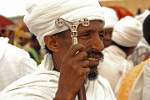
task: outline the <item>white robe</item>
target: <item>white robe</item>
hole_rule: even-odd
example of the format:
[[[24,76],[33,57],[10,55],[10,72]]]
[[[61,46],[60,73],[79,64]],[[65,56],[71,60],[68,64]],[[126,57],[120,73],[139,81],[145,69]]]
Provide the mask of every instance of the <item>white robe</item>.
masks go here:
[[[3,91],[2,92],[0,96],[0,100],[53,100],[54,97],[57,90],[58,85],[59,75],[61,73],[52,70],[50,69],[54,66],[52,64],[48,64],[51,62],[49,62],[50,58],[46,58],[49,56],[47,56],[42,63],[38,68],[37,71],[31,74],[26,76],[15,82],[9,86]],[[91,82],[87,80],[86,89],[87,100],[116,100],[109,84],[107,80],[103,78],[99,75],[97,79],[96,80]]]
[[[128,57],[128,59],[133,61],[134,65],[137,65],[143,61],[144,61],[147,55],[150,51],[150,46],[149,45],[143,37],[140,42],[138,44],[136,48],[132,54]]]
[[[112,45],[113,46],[110,46],[104,49],[103,52],[104,56],[104,60],[103,62],[99,64],[99,72],[101,76],[105,77],[109,81],[112,88],[114,92],[117,90],[117,86],[119,85],[119,81],[120,81],[122,77],[126,72],[127,71],[133,66],[133,63],[127,60],[126,59],[126,55],[121,49],[116,46]]]
[[[6,38],[0,37],[0,91],[8,85],[14,81],[25,75],[34,71],[37,67],[37,65],[35,61],[30,58],[29,54],[25,51],[14,46],[8,43],[8,39]]]

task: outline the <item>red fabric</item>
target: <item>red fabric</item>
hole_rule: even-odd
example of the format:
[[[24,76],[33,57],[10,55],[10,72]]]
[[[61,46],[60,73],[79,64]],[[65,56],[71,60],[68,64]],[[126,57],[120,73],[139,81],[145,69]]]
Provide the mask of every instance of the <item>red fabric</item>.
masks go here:
[[[14,24],[11,20],[5,17],[0,15],[0,27],[6,27],[6,26]]]
[[[131,12],[127,9],[123,7],[119,6],[118,6],[114,5],[116,6],[111,6],[109,7],[115,10],[119,19],[120,19],[126,16],[134,16],[132,12]]]

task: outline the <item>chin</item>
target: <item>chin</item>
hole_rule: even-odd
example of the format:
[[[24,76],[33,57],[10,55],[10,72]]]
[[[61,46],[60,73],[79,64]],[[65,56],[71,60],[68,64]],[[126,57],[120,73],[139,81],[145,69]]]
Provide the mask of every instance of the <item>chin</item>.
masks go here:
[[[96,80],[98,75],[98,71],[97,66],[93,66],[95,67],[92,67],[88,75],[88,79],[91,80],[89,81]]]

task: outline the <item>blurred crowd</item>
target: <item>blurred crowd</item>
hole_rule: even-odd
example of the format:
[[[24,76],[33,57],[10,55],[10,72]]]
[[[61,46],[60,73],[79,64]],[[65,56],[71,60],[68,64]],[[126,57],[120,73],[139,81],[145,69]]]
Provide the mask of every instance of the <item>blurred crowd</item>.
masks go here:
[[[41,60],[43,59],[44,51],[41,51],[41,48],[35,36],[31,33],[30,33],[28,29],[24,23],[21,23],[17,24],[12,21],[12,20],[1,15],[0,20],[0,37],[5,37],[9,38],[9,43],[13,44],[11,45],[15,45],[15,46],[25,50],[29,53],[30,57],[34,59],[37,63],[38,64],[40,64]]]

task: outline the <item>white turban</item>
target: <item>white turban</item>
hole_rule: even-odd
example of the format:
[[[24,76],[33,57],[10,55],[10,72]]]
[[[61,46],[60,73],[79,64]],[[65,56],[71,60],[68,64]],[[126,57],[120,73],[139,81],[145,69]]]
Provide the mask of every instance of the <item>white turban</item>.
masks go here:
[[[69,28],[65,26],[62,28],[61,29],[56,27],[55,22],[56,19],[59,18],[59,17],[69,21],[76,21],[81,19],[82,18],[87,18],[90,20],[104,20],[103,13],[99,4],[98,0],[36,0],[30,4],[28,4],[27,11],[28,12],[25,16],[24,18],[24,22],[25,22],[30,31],[36,35],[39,42],[42,47],[45,45],[43,40],[44,36],[48,35],[52,35],[63,31],[68,29]]]
[[[145,19],[150,13],[150,11],[148,10],[146,10],[141,14],[134,17],[143,24],[143,23]]]
[[[112,9],[111,8],[103,7],[102,8],[102,9],[104,12],[105,24],[104,28],[113,28],[116,23],[117,23],[118,19],[116,12]]]
[[[118,44],[122,46],[128,47],[132,47],[136,46],[142,37],[142,30],[141,28],[142,24],[134,18],[129,16],[128,16],[126,17],[125,17],[119,21],[117,23],[114,27],[114,29],[112,35],[112,40]]]

